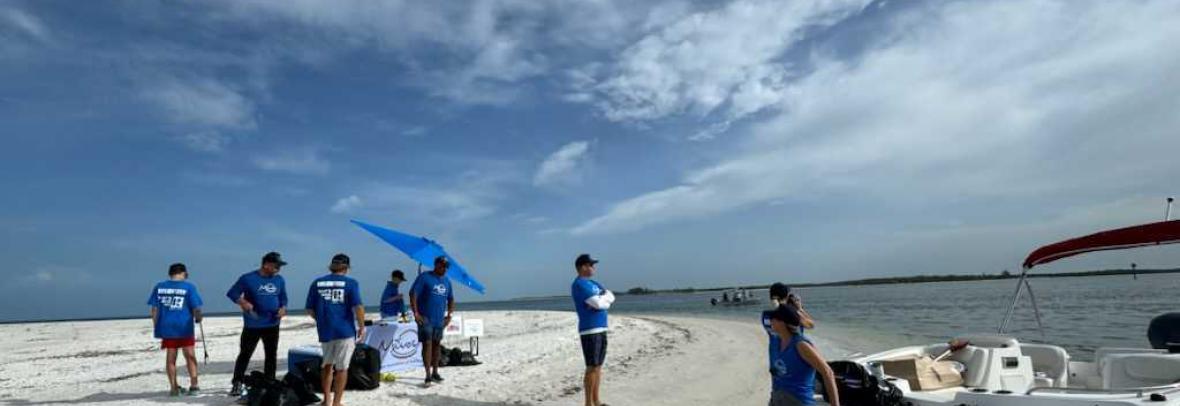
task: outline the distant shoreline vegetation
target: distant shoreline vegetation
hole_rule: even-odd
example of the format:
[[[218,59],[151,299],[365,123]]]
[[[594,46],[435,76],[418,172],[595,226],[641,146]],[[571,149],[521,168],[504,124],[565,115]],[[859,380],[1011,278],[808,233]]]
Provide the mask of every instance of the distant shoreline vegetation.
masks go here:
[[[900,277],[874,278],[818,283],[788,283],[792,288],[823,287],[860,286],[924,283],[937,282],[962,282],[1013,279],[1019,278],[1019,274],[1006,271],[997,274],[965,275],[923,275]],[[1122,269],[1055,273],[1028,273],[1027,278],[1053,278],[1110,276],[1127,275],[1125,276],[1180,273],[1180,268],[1172,269]],[[753,285],[713,288],[682,288],[657,290],[644,287],[636,287],[619,294],[630,295],[642,295],[662,293],[679,293],[712,292],[736,289],[768,289],[770,285]]]

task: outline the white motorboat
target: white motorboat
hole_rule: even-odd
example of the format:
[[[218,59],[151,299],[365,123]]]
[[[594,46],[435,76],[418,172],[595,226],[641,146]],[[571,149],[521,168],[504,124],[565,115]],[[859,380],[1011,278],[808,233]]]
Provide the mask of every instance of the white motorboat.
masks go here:
[[[983,334],[959,337],[947,344],[935,344],[904,347],[847,360],[843,364],[854,369],[852,374],[836,371],[843,405],[981,406],[1062,405],[1121,406],[1142,405],[1180,406],[1180,313],[1168,313],[1153,320],[1148,330],[1149,340],[1154,348],[1098,348],[1091,362],[1076,361],[1060,346],[1020,342],[1016,337],[1003,334],[1023,290],[1028,290],[1039,325],[1041,320],[1026,274],[1035,266],[1071,256],[1095,251],[1125,249],[1180,242],[1180,219],[1106,231],[1045,246],[1031,253],[1025,261],[1012,302],[997,334]],[[853,400],[859,394],[881,390],[894,394],[892,400]],[[944,379],[947,385],[931,384],[920,390],[922,372],[925,378]],[[935,372],[935,364],[944,366],[942,376]]]

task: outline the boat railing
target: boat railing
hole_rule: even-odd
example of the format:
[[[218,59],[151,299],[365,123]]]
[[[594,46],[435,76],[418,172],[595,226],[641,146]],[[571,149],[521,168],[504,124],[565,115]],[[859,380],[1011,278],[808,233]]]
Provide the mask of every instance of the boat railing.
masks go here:
[[[1081,394],[1111,394],[1134,393],[1138,397],[1144,397],[1145,394],[1156,393],[1163,395],[1180,392],[1180,386],[1172,385],[1164,386],[1136,388],[1118,388],[1100,389],[1078,388],[1037,387],[1028,390],[1025,395],[1030,395],[1041,392],[1048,392],[1068,394],[1072,393]]]

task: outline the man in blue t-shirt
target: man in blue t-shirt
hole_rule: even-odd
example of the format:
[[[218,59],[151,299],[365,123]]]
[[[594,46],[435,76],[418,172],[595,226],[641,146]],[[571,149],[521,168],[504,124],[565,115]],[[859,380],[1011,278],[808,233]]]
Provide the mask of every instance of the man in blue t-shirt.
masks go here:
[[[403,295],[399,293],[399,285],[405,281],[404,273],[400,270],[396,269],[391,272],[391,280],[386,285],[382,294],[380,304],[380,311],[382,319],[395,319],[404,316],[405,310]]]
[[[349,365],[357,342],[364,334],[364,310],[357,281],[347,276],[350,266],[350,258],[342,253],[334,256],[329,266],[330,274],[316,279],[309,288],[305,307],[308,313],[315,321],[318,335],[323,351],[321,381],[324,405],[342,405],[342,397],[347,382]]]
[[[806,311],[802,307],[801,301],[798,296],[791,293],[788,286],[780,282],[775,282],[769,289],[770,302],[772,310],[763,311],[761,317],[761,322],[764,329],[768,335],[768,352],[773,355],[779,344],[779,335],[772,329],[770,319],[770,314],[781,305],[788,305],[795,313],[795,319],[793,325],[798,327],[798,333],[803,335],[804,329],[814,328],[814,321]]]
[[[196,287],[187,281],[188,273],[185,265],[181,263],[174,263],[168,269],[169,279],[155,285],[147,302],[151,309],[151,315],[155,337],[162,340],[162,348],[166,350],[166,370],[170,385],[170,396],[179,396],[182,390],[177,381],[177,370],[176,365],[178,349],[183,352],[190,380],[188,394],[195,395],[199,392],[197,362],[194,352],[195,339],[194,324],[203,321],[200,308],[203,304]]]
[[[231,396],[240,396],[243,379],[250,360],[259,341],[262,341],[265,355],[264,372],[268,378],[275,378],[277,363],[277,352],[281,320],[285,316],[288,298],[283,277],[278,274],[282,266],[287,264],[277,252],[269,252],[263,256],[259,269],[242,275],[229,290],[226,296],[240,307],[243,314],[244,326],[240,340],[240,351],[236,361],[232,381]]]
[[[449,263],[446,256],[439,256],[434,261],[434,269],[430,272],[420,274],[414,282],[410,290],[410,305],[419,330],[419,340],[422,345],[422,355],[426,372],[424,386],[428,387],[433,383],[441,383],[444,379],[437,373],[441,357],[441,343],[445,328],[450,322],[454,307],[454,299],[451,281],[445,276]]]
[[[608,317],[607,312],[615,299],[614,294],[592,279],[596,271],[597,260],[593,259],[587,254],[580,254],[575,261],[575,266],[578,277],[572,282],[571,293],[578,318],[578,329],[586,368],[583,380],[586,406],[601,406],[599,390],[607,346]]]

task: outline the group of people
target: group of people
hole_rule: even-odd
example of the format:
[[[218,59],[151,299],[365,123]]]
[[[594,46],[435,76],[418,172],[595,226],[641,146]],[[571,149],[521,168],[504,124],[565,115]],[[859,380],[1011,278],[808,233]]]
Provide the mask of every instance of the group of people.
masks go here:
[[[358,282],[347,275],[351,268],[351,260],[346,254],[335,254],[328,263],[328,274],[314,280],[309,287],[304,308],[314,321],[323,353],[321,365],[321,385],[324,395],[324,405],[341,405],[344,389],[347,383],[347,371],[358,341],[365,336],[365,313]],[[287,315],[288,298],[285,280],[279,273],[286,263],[277,251],[263,255],[259,269],[241,275],[226,293],[226,297],[241,308],[243,321],[239,353],[235,363],[230,396],[241,396],[247,367],[260,340],[264,349],[264,376],[275,379],[281,320]],[[202,299],[196,287],[188,281],[188,269],[183,263],[175,263],[168,268],[169,279],[154,286],[148,301],[155,335],[166,352],[166,366],[171,396],[199,394],[197,362],[194,350],[196,339],[193,326],[202,322]],[[438,372],[443,334],[454,310],[454,297],[450,280],[445,276],[449,264],[445,255],[435,259],[433,271],[418,276],[409,292],[410,309],[417,324],[426,375],[425,386],[444,381]],[[406,318],[405,303],[398,286],[406,280],[402,271],[394,270],[382,296],[380,309],[383,318]],[[176,365],[178,354],[184,355],[190,380],[187,391],[178,384]]]
[[[769,293],[773,309],[762,312],[762,324],[769,338],[768,356],[772,387],[770,406],[810,405],[814,403],[814,383],[818,373],[826,388],[836,388],[832,370],[804,331],[815,327],[815,322],[803,307],[801,299],[784,284],[774,283]],[[321,382],[325,405],[340,405],[347,379],[347,370],[356,344],[364,335],[364,309],[357,280],[347,276],[350,269],[350,257],[338,253],[329,261],[328,274],[315,279],[308,290],[305,309],[314,320],[323,351]],[[288,299],[285,282],[279,272],[286,263],[277,252],[270,252],[263,256],[259,269],[242,275],[225,295],[242,309],[244,324],[232,381],[231,396],[240,395],[245,371],[259,341],[263,343],[265,357],[264,374],[273,379],[276,371],[276,356],[281,320],[286,316]],[[169,279],[156,285],[149,300],[155,334],[166,351],[166,367],[172,395],[177,396],[185,392],[177,382],[176,360],[179,351],[185,356],[190,379],[189,395],[199,393],[195,347],[194,323],[202,323],[202,300],[195,286],[187,281],[188,271],[183,263],[169,266]],[[585,366],[583,381],[585,406],[604,406],[600,398],[600,388],[608,341],[608,312],[615,300],[615,295],[593,279],[598,261],[585,253],[575,258],[576,277],[571,286],[571,294],[578,320],[578,330]],[[417,324],[425,371],[424,387],[444,381],[438,372],[443,331],[450,322],[455,304],[452,286],[446,272],[449,264],[445,255],[435,259],[433,270],[418,276],[409,292],[410,309]],[[383,318],[406,318],[404,300],[397,287],[406,280],[401,270],[394,270],[382,296],[380,310]],[[828,390],[830,405],[839,406],[839,393]]]

